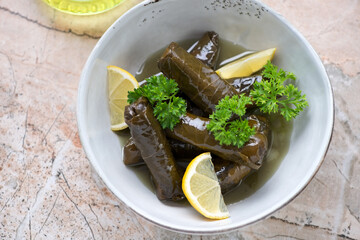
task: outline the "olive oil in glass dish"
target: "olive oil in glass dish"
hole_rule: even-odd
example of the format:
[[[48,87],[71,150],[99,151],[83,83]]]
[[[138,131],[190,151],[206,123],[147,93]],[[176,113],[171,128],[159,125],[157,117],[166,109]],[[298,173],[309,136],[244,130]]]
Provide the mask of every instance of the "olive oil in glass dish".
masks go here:
[[[45,3],[54,8],[60,11],[67,13],[78,15],[90,15],[104,12],[113,8],[117,6],[122,2],[127,0],[43,0]]]

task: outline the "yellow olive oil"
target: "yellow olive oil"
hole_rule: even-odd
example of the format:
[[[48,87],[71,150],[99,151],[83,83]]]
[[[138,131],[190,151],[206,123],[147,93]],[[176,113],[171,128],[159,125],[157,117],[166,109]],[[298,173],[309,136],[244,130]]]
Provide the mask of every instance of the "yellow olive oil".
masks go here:
[[[46,3],[52,7],[60,11],[73,14],[82,15],[87,15],[99,13],[109,10],[118,5],[123,1],[126,1],[124,0],[42,0]]]

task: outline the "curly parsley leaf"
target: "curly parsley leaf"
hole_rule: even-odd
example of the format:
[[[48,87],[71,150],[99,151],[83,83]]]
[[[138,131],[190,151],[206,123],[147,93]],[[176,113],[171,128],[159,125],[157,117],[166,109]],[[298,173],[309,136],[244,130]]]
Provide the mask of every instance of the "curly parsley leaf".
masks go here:
[[[131,104],[141,97],[144,93],[143,94],[142,88],[138,88],[134,89],[134,91],[128,91],[128,97],[127,95],[128,99],[127,101],[130,105]]]
[[[255,135],[255,129],[250,127],[247,120],[242,120],[241,117],[245,114],[246,110],[246,105],[251,103],[251,98],[243,94],[231,97],[227,96],[220,100],[216,107],[215,112],[209,116],[210,120],[209,124],[207,125],[207,129],[213,134],[216,140],[220,142],[220,144],[237,146],[239,148],[245,144],[254,133]],[[241,118],[233,121],[229,121],[234,113]]]
[[[255,102],[261,111],[265,113],[275,113],[279,112],[288,121],[297,116],[308,104],[306,100],[306,96],[292,84],[284,84],[288,80],[297,80],[294,74],[279,68],[268,61],[262,73],[263,81],[254,83],[254,87],[250,92],[250,98],[243,95],[231,97],[226,96],[220,101],[216,107],[216,111],[210,116],[210,121],[207,128],[221,144],[228,145],[232,145],[240,147],[248,141],[251,135],[255,134],[255,130],[249,126],[247,120],[242,120],[241,117],[246,113],[246,105]],[[234,114],[238,115],[241,118],[233,121],[229,121]]]
[[[177,97],[173,97],[170,101],[166,102],[160,102],[155,105],[154,110],[154,114],[160,123],[163,129],[168,128],[173,129],[176,124],[180,121],[180,116],[184,115],[186,112],[186,103],[184,99]]]
[[[280,108],[280,112],[285,118],[288,121],[295,117],[302,111],[303,111],[306,106],[308,106],[305,95],[301,95],[301,91],[299,90],[291,84],[290,84],[285,87],[285,95],[284,93],[285,98],[278,103],[283,106]]]
[[[134,102],[142,96],[148,99],[153,108],[155,117],[156,117],[163,129],[168,128],[173,129],[176,124],[180,121],[180,117],[186,113],[186,101],[183,99],[175,96],[179,90],[178,86],[175,80],[171,79],[167,79],[164,75],[159,75],[144,79],[148,82],[141,87],[128,92],[128,103],[132,104]]]
[[[255,103],[259,107],[262,112],[267,113],[275,113],[279,112],[288,121],[297,116],[309,104],[306,100],[306,96],[302,95],[301,91],[296,88],[293,84],[284,85],[286,80],[296,80],[295,74],[287,72],[282,69],[280,69],[269,61],[264,67],[262,74],[263,78],[263,81],[254,83],[254,88],[250,91],[250,95]]]

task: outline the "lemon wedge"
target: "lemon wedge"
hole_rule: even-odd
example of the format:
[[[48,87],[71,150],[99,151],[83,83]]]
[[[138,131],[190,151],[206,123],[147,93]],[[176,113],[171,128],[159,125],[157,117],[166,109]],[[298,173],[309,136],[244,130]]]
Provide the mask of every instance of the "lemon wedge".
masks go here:
[[[226,79],[249,76],[263,68],[267,61],[272,60],[276,50],[276,48],[272,48],[266,50],[254,53],[234,61],[216,70],[216,72],[222,79]]]
[[[124,110],[126,105],[128,105],[127,100],[128,91],[132,91],[135,88],[139,87],[139,83],[137,81],[134,76],[125,70],[116,66],[109,65],[107,68],[108,93],[109,99],[110,114],[111,130],[115,131],[122,130],[128,127],[124,119]]]
[[[229,217],[229,213],[225,204],[221,191],[220,187],[214,168],[213,164],[211,160],[211,156],[210,152],[206,152],[199,155],[192,160],[188,166],[183,177],[182,184],[182,188],[185,195],[190,204],[201,214],[206,217],[212,219],[224,219]]]

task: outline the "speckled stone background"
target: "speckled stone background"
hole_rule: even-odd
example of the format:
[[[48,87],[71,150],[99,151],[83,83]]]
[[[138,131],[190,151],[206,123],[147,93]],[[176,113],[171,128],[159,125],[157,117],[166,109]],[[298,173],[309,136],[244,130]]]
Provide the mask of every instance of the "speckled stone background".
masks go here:
[[[360,90],[360,0],[262,0],[286,18],[308,39],[323,60],[334,90],[336,117],[333,136],[327,156],[318,173],[304,191],[292,202],[266,219],[249,226],[227,234],[207,236],[194,236],[171,232],[157,227],[136,215],[107,190],[97,175],[92,170],[79,141],[76,122],[76,104],[77,88],[82,68],[90,52],[106,28],[128,8],[141,1],[128,1],[112,11],[93,17],[76,17],[54,11],[39,0],[0,0],[0,239],[360,239],[360,162],[359,158],[360,140],[360,107],[358,98]]]

